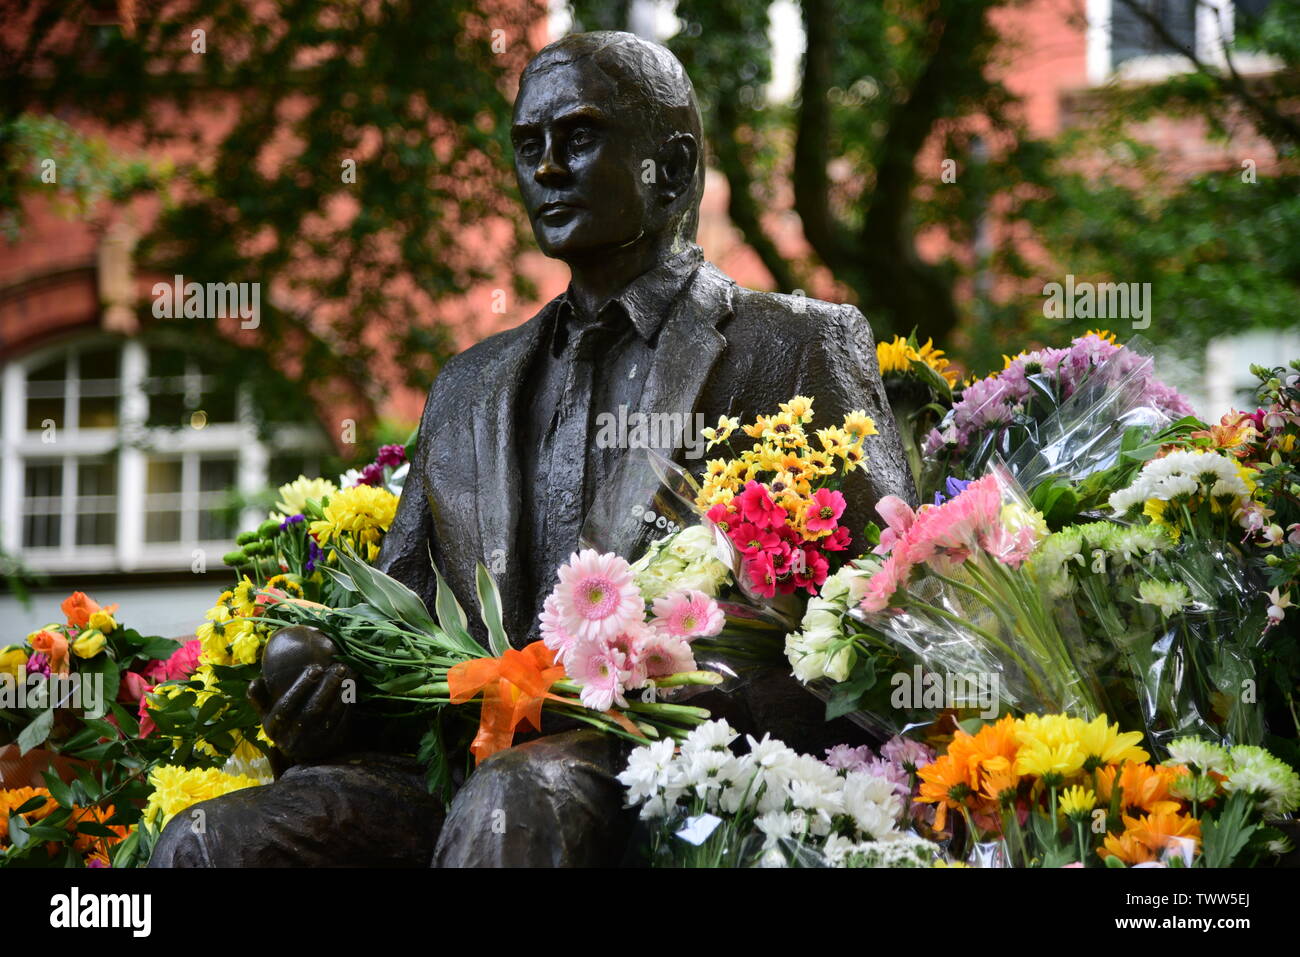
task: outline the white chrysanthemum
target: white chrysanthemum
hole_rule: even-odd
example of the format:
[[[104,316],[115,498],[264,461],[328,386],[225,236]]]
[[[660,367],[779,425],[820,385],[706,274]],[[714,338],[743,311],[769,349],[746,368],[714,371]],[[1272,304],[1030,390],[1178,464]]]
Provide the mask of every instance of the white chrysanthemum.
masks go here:
[[[1169,744],[1169,760],[1165,763],[1173,765],[1187,765],[1194,768],[1201,773],[1215,772],[1224,773],[1230,764],[1229,753],[1219,745],[1199,738],[1189,736],[1176,739]]]
[[[663,789],[674,757],[674,743],[672,739],[666,738],[650,745],[634,749],[629,756],[627,767],[616,778],[628,790],[627,799],[629,806],[641,803],[660,793]]]
[[[774,811],[762,814],[755,821],[756,827],[765,835],[764,850],[769,850],[777,846],[779,841],[787,839],[799,839],[807,834],[808,822],[806,815],[800,811],[796,810],[791,812],[783,811]]]
[[[728,749],[731,743],[738,737],[738,733],[724,720],[719,719],[706,722],[697,726],[689,732],[681,746],[681,751],[683,756],[703,751]]]

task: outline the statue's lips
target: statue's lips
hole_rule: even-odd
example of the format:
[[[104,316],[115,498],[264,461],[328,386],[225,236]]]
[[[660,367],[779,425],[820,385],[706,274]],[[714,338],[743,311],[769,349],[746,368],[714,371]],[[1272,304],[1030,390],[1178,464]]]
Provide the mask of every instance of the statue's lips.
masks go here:
[[[537,214],[537,218],[549,224],[556,224],[564,221],[575,215],[582,207],[574,204],[559,202],[552,202],[539,207]]]

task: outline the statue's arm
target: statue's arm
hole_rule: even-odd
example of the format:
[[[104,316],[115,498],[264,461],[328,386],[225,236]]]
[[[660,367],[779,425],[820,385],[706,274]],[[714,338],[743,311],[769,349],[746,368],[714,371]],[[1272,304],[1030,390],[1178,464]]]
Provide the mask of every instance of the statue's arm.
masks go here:
[[[422,439],[417,445],[417,451],[410,465],[393,523],[386,535],[375,566],[413,590],[431,607],[435,590],[435,581],[431,564],[431,556],[434,552],[434,527],[423,467],[427,459],[422,455],[424,443]]]

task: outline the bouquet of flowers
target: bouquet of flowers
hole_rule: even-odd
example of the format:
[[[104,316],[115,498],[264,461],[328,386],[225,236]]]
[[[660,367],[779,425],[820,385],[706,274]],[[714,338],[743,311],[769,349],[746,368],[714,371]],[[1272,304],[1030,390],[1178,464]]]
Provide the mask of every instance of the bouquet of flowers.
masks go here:
[[[5,746],[0,751],[0,865],[106,867],[132,858],[140,809],[147,792],[148,750],[141,737],[140,698],[159,676],[179,667],[194,650],[170,639],[142,635],[119,621],[117,604],[103,607],[82,592],[74,592],[60,605],[66,621],[47,625],[0,653],[0,719],[4,720]]]
[[[1042,349],[1006,358],[1006,368],[966,386],[948,415],[925,441],[924,453],[931,461],[925,494],[949,475],[964,479],[978,478],[996,455],[1007,461],[1014,475],[1030,491],[1045,480],[1068,470],[1075,482],[1114,463],[1126,431],[1133,427],[1159,427],[1192,413],[1184,397],[1155,377],[1151,359],[1142,353],[1140,341],[1119,347],[1110,333],[1098,331],[1076,338],[1067,349]]]
[[[543,709],[637,742],[660,737],[680,737],[709,715],[702,709],[654,700],[627,702],[624,691],[718,683],[719,675],[695,669],[688,642],[717,628],[721,614],[708,596],[688,589],[656,598],[648,610],[627,563],[613,554],[579,552],[559,572],[560,581],[542,613],[543,639],[518,650],[511,647],[503,625],[499,592],[485,566],[477,566],[478,600],[490,647],[484,649],[468,630],[468,618],[437,570],[436,619],[416,594],[346,551],[338,552],[339,568],[326,569],[343,593],[354,595],[351,604],[333,608],[292,598],[269,603],[264,620],[272,625],[305,624],[321,629],[338,645],[341,659],[363,677],[359,702],[382,714],[423,714],[434,718],[420,745],[420,758],[426,763],[431,791],[449,796],[451,749],[443,739],[441,711],[480,699],[478,727],[468,748],[478,762],[511,745],[520,726],[540,730]]]
[[[180,650],[181,643],[161,637],[142,635],[117,621],[117,604],[102,607],[83,592],[74,592],[61,605],[66,622],[49,624],[27,636],[25,641],[0,650],[0,715],[21,754],[43,745],[56,749],[82,728],[86,718],[119,720],[130,716],[120,704],[138,702],[142,688],[148,685],[148,674]]]
[[[832,748],[825,761],[797,752],[766,734],[761,741],[747,737],[748,752],[736,756],[730,748],[739,736],[725,721],[711,721],[698,726],[679,745],[668,739],[634,750],[618,780],[627,788],[628,805],[640,805],[640,817],[648,826],[648,854],[652,866],[725,867],[757,866],[930,867],[941,852],[938,846],[905,829],[915,774],[932,756],[926,747],[898,739],[885,745],[883,758],[877,758],[864,749]]]
[[[870,627],[908,649],[934,670],[996,682],[997,695],[1005,705],[1026,710],[1043,707],[1068,708],[1095,716],[1103,710],[1099,690],[1079,662],[1081,644],[1075,622],[1044,595],[1025,562],[1048,533],[1045,524],[1009,476],[999,470],[968,484],[957,496],[939,505],[923,505],[917,512],[895,497],[886,497],[877,507],[887,524],[876,551],[886,557],[869,578],[854,613]]]
[[[738,554],[737,578],[743,590],[767,599],[800,591],[813,596],[852,544],[851,531],[839,523],[847,504],[839,488],[844,476],[864,464],[863,441],[876,433],[874,422],[862,412],[850,412],[840,425],[815,430],[817,445],[812,444],[805,428],[813,422],[813,398],[797,396],[781,405],[778,415],[761,415],[741,428],[737,418],[722,418],[716,428],[703,431],[709,447],[727,445],[732,458],[709,460],[696,502],[712,523],[726,535]],[[730,442],[738,428],[755,441],[749,449],[737,453]]]
[[[1008,716],[970,731],[959,730],[943,754],[917,771],[921,783],[918,801],[937,807],[936,827],[947,828],[955,811],[964,827],[968,860],[990,866],[1072,867],[1109,866],[1251,866],[1291,850],[1283,834],[1267,822],[1300,807],[1300,775],[1260,747],[1238,746],[1229,750],[1197,738],[1181,738],[1169,743],[1170,759],[1157,765],[1140,746],[1142,732],[1123,732],[1103,715],[1089,721],[1063,714],[1031,715],[1019,719]]]

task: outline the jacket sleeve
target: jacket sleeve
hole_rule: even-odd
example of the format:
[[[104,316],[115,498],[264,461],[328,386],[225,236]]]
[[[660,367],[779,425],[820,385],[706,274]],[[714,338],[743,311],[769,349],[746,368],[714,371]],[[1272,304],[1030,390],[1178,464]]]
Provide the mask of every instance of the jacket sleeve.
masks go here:
[[[879,371],[874,338],[867,320],[855,306],[835,306],[804,348],[800,364],[800,394],[814,396],[817,422],[837,425],[847,413],[860,409],[873,420],[878,434],[865,439],[866,462],[847,476],[843,489],[847,501],[846,520],[854,538],[854,552],[860,551],[860,531],[869,522],[879,520],[874,507],[881,498],[893,494],[916,506],[917,495]]]
[[[375,566],[408,587],[423,599],[427,607],[432,609],[436,593],[436,579],[432,570],[433,555],[437,554],[431,502],[426,485],[425,469],[429,462],[430,446],[435,429],[431,423],[431,412],[435,403],[431,392],[422,420],[416,444],[393,522],[385,538]]]

